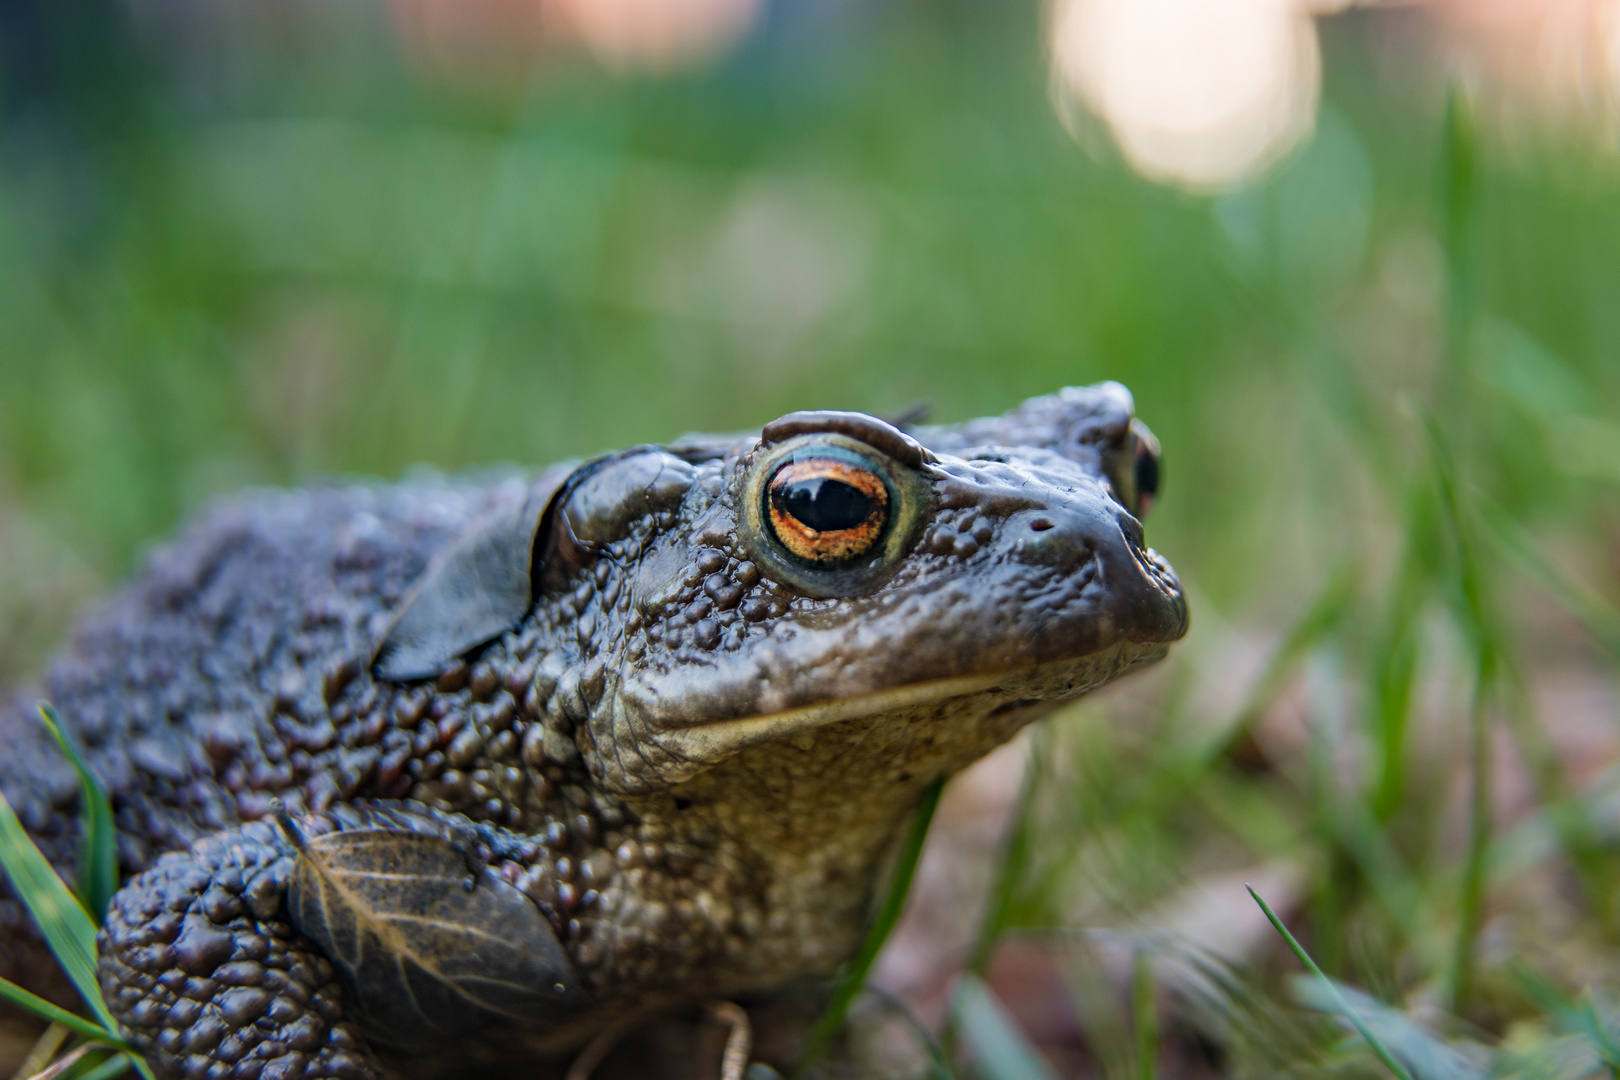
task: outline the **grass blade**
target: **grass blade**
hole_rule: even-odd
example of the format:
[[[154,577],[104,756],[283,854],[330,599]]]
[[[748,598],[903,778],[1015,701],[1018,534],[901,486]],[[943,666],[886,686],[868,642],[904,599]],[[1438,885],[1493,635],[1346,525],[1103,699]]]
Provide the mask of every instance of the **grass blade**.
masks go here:
[[[1019,796],[1010,821],[975,940],[965,970],[982,978],[988,970],[992,955],[1007,925],[1017,890],[1023,881],[1029,860],[1031,812],[1044,754],[1043,745],[1047,729],[1043,726],[1033,732],[1030,751],[1021,780]],[[942,1051],[947,1058],[954,1056],[958,1033],[956,1016],[953,1010],[947,1013],[940,1039]]]
[[[954,996],[952,1011],[965,1038],[972,1048],[984,1076],[991,1080],[1057,1080],[1055,1073],[1017,1027],[982,980],[971,972],[964,972],[959,979]]]
[[[62,1024],[51,1022],[35,1042],[21,1064],[13,1074],[13,1078],[31,1076],[47,1066],[57,1055],[72,1033],[71,1029]]]
[[[1613,655],[1620,658],[1620,611],[1599,592],[1548,558],[1530,532],[1515,520],[1498,504],[1487,499],[1475,499],[1475,507],[1487,537],[1500,552],[1522,572],[1535,581]]]
[[[98,926],[118,885],[116,834],[110,801],[105,788],[89,767],[80,750],[63,726],[52,704],[42,702],[38,710],[46,728],[74,769],[81,784],[84,819],[84,828],[77,895]]]
[[[1455,545],[1460,604],[1459,621],[1473,639],[1476,656],[1475,680],[1469,712],[1469,754],[1470,768],[1469,833],[1459,900],[1459,924],[1448,995],[1453,1012],[1463,1013],[1472,989],[1475,949],[1482,918],[1486,856],[1490,841],[1490,783],[1493,767],[1489,709],[1500,656],[1507,655],[1487,601],[1484,572],[1469,517],[1465,511],[1462,488],[1448,444],[1437,420],[1424,416],[1434,476],[1439,491],[1441,508]]]
[[[1365,1023],[1339,990],[1337,984],[1326,976],[1265,901],[1252,886],[1245,886],[1268,920],[1300,961],[1327,989],[1338,1010],[1347,1018],[1391,1073],[1400,1080],[1412,1080],[1410,1074],[1391,1054]]]
[[[1032,824],[1032,810],[1043,758],[1044,728],[1038,728],[1032,736],[1031,749],[1022,779],[1018,798],[982,920],[966,969],[982,978],[987,971],[996,945],[1006,926],[1016,892],[1023,879],[1028,863]]]
[[[1445,283],[1443,339],[1442,402],[1448,406],[1448,419],[1455,422],[1464,412],[1469,339],[1479,297],[1479,175],[1478,146],[1470,105],[1462,88],[1454,83],[1448,92],[1445,115],[1440,202],[1443,224],[1443,248],[1445,256]]]
[[[140,1063],[129,1054],[119,1054],[102,1063],[84,1074],[77,1080],[110,1080],[125,1073],[132,1067],[139,1067]]]
[[[1250,733],[1260,718],[1287,687],[1300,663],[1316,645],[1336,631],[1351,612],[1361,580],[1360,567],[1352,557],[1343,556],[1335,564],[1269,658],[1263,671],[1253,682],[1242,706],[1207,749],[1207,762],[1211,762],[1227,757]]]
[[[1469,716],[1470,796],[1468,806],[1468,838],[1459,898],[1459,917],[1449,994],[1452,1010],[1460,1014],[1466,1006],[1473,989],[1476,945],[1482,921],[1487,858],[1491,837],[1490,811],[1492,756],[1488,709],[1493,670],[1489,648],[1482,648]]]
[[[1547,980],[1523,964],[1516,962],[1508,969],[1522,992],[1567,1032],[1585,1040],[1598,1060],[1613,1073],[1620,1072],[1620,1039],[1598,1014],[1589,992],[1577,1003],[1566,1000]]]
[[[913,1013],[907,1004],[891,993],[878,987],[867,987],[866,992],[872,998],[882,1003],[916,1039],[929,1061],[927,1072],[919,1074],[919,1080],[954,1080],[947,1055],[932,1031]]]
[[[1138,947],[1132,954],[1132,1011],[1136,1040],[1136,1080],[1155,1080],[1159,1038],[1151,955],[1146,949]]]
[[[16,893],[29,909],[49,947],[93,1013],[108,1031],[117,1031],[116,1024],[100,994],[96,976],[95,928],[88,914],[28,836],[8,801],[0,794],[0,863],[12,881]]]
[[[32,1075],[28,1080],[59,1080],[84,1062],[85,1057],[100,1048],[95,1044],[86,1044],[75,1049],[63,1057],[58,1059],[43,1070]]]
[[[126,1045],[122,1039],[94,1022],[78,1016],[54,1004],[7,980],[0,978],[0,997],[14,1005],[86,1037],[122,1047]]]
[[[1340,995],[1358,1010],[1362,1018],[1417,1080],[1487,1080],[1488,1070],[1489,1048],[1481,1043],[1463,1040],[1458,1044],[1446,1041],[1422,1027],[1404,1013],[1353,987],[1337,983]],[[1319,981],[1308,975],[1299,975],[1290,980],[1295,998],[1302,1004],[1318,1012],[1343,1017],[1336,1000],[1329,997]]]
[[[830,1002],[812,1030],[798,1064],[794,1070],[794,1076],[802,1076],[805,1068],[824,1052],[845,1021],[850,1006],[864,984],[873,963],[901,914],[944,783],[944,777],[936,780],[925,790],[895,866],[894,875],[882,905],[857,954],[844,969]]]

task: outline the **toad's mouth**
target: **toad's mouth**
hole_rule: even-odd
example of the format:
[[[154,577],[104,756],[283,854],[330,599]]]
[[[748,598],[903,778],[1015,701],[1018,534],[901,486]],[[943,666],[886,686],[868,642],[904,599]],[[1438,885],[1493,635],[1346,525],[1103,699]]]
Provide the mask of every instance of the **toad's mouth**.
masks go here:
[[[662,752],[700,767],[709,767],[739,751],[848,720],[910,713],[921,707],[953,699],[976,697],[985,712],[1004,706],[1056,706],[1106,684],[1131,669],[1155,662],[1168,653],[1168,643],[1148,648],[1123,642],[1101,651],[1075,658],[1047,662],[1009,671],[950,677],[917,682],[750,716],[710,720],[661,730],[654,737]]]

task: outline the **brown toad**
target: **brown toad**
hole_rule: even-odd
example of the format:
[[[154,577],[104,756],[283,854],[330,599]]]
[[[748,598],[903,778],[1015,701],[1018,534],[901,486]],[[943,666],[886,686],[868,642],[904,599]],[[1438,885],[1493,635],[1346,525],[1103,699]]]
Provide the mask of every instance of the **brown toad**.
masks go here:
[[[1117,383],[1035,398],[1005,416],[906,432],[868,415],[793,413],[752,434],[641,447],[526,477],[437,479],[253,493],[222,503],[151,559],[141,579],[84,623],[43,684],[114,798],[124,879],[101,932],[101,980],[109,1005],[160,1075],[278,1080],[491,1071],[569,1053],[617,1017],[666,1004],[733,998],[832,973],[857,947],[881,872],[922,793],[1061,703],[1161,657],[1187,626],[1185,602],[1169,565],[1144,546],[1138,517],[1157,489],[1158,450]],[[72,867],[78,831],[73,777],[18,699],[1,717],[0,787],[56,866]],[[0,891],[0,974],[37,983],[50,964],[14,898]]]

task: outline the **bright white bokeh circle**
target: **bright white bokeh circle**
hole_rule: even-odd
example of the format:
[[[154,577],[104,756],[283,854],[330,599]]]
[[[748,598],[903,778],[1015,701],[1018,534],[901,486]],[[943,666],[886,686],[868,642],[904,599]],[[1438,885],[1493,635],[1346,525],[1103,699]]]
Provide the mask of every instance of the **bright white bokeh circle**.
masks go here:
[[[1058,0],[1052,19],[1052,60],[1059,94],[1075,100],[1104,123],[1126,159],[1146,177],[1199,190],[1222,189],[1252,177],[1296,145],[1311,129],[1319,93],[1320,59],[1314,23],[1306,7],[1291,0]]]

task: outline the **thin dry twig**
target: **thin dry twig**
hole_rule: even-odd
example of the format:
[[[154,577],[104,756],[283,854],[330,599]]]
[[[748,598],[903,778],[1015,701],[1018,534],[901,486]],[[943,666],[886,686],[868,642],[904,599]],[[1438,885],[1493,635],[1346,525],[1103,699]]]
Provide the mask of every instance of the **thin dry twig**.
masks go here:
[[[717,1002],[709,1004],[708,1009],[711,1016],[730,1027],[722,1058],[720,1080],[743,1080],[751,1048],[751,1025],[745,1009],[732,1002]]]
[[[12,1076],[10,1080],[27,1080],[47,1067],[71,1033],[67,1026],[57,1023],[51,1023],[41,1034],[20,1066]]]
[[[744,1009],[732,1002],[715,1002],[707,1006],[708,1015],[730,1028],[723,1053],[719,1080],[743,1080],[747,1068],[752,1039],[751,1024]],[[580,1052],[569,1067],[565,1080],[589,1080],[591,1074],[612,1051],[625,1034],[647,1017],[643,1013],[626,1017],[612,1024],[596,1035]]]
[[[55,1080],[70,1069],[92,1050],[105,1048],[104,1044],[90,1043],[76,1049],[67,1055],[57,1060],[48,1067],[32,1076],[29,1080]]]

